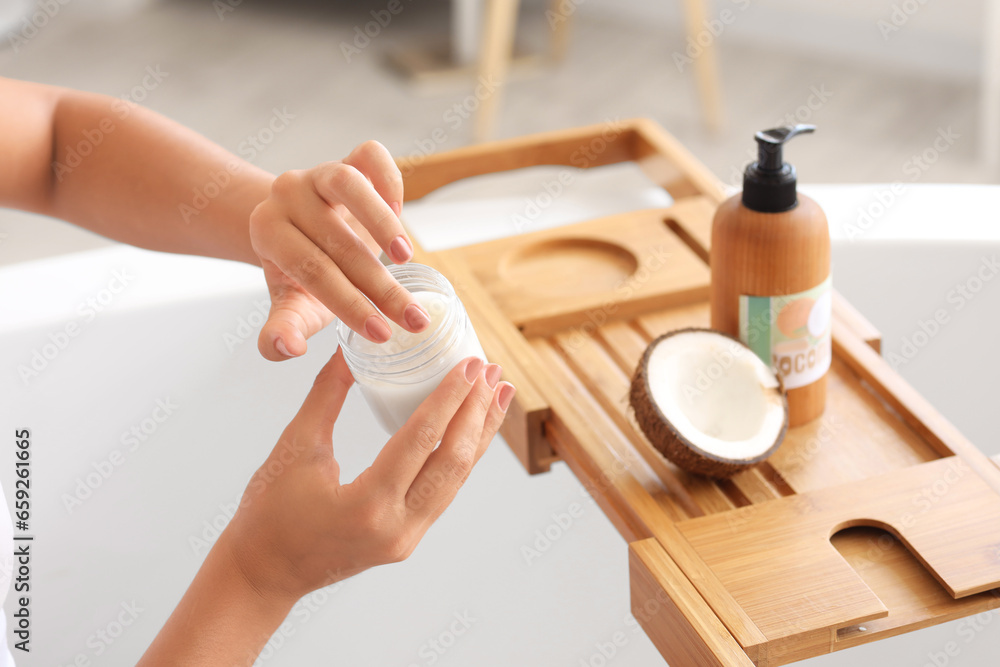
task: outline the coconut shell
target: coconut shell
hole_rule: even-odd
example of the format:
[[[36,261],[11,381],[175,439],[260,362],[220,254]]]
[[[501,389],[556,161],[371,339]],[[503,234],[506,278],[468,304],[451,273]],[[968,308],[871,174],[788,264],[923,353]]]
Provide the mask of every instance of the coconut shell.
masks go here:
[[[783,425],[774,442],[767,450],[752,458],[739,459],[723,458],[703,449],[679,432],[653,400],[647,371],[649,358],[658,344],[666,338],[680,334],[698,332],[723,336],[746,348],[745,344],[727,333],[703,328],[686,328],[669,332],[654,339],[646,349],[632,379],[630,389],[630,406],[643,433],[654,447],[666,458],[682,469],[694,473],[716,478],[727,478],[771,456],[781,444],[788,428],[788,407],[780,377],[776,376],[784,413]]]

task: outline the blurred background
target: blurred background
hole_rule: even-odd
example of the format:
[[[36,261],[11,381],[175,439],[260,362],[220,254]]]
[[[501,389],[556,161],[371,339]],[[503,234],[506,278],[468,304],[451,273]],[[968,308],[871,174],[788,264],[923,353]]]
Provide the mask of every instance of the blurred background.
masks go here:
[[[998,0],[825,0],[806,3],[784,0],[689,0],[674,2],[591,0],[527,0],[520,3],[514,35],[515,57],[501,95],[477,95],[475,64],[482,49],[483,0],[332,0],[50,0],[4,0],[0,14],[7,35],[0,46],[0,75],[80,88],[135,100],[182,122],[249,160],[275,173],[345,156],[361,140],[377,138],[399,157],[459,147],[486,136],[500,138],[634,116],[649,116],[664,126],[725,182],[738,186],[742,168],[753,154],[753,132],[788,122],[816,123],[820,131],[789,151],[803,183],[920,182],[996,183],[1000,178],[1000,46]],[[277,109],[291,119],[265,146],[248,147],[246,141],[265,129]],[[476,113],[481,102],[497,106],[488,133],[477,132]],[[75,248],[101,243],[95,237],[71,233],[58,241]],[[949,137],[945,151],[931,148],[941,135]]]
[[[472,0],[0,0],[0,75],[83,89],[137,101],[197,130],[245,159],[276,173],[342,157],[363,140],[375,138],[400,157],[462,147],[486,136],[500,138],[636,116],[651,117],[674,135],[721,179],[734,186],[754,152],[753,132],[789,122],[815,123],[820,130],[787,149],[803,183],[999,183],[1000,83],[999,0],[734,0],[659,2],[636,0],[524,0],[518,9],[512,62],[490,124],[480,116],[493,82],[477,79],[485,9]],[[218,293],[192,310],[143,311],[101,321],[106,333],[78,346],[32,395],[6,376],[16,408],[39,424],[59,421],[47,404],[67,406],[60,435],[71,441],[80,422],[111,434],[94,442],[101,453],[114,442],[117,410],[137,392],[127,383],[83,399],[67,387],[108,371],[99,361],[122,353],[115,340],[135,340],[134,359],[162,358],[166,380],[138,366],[136,383],[198,377],[204,386],[181,400],[194,407],[158,433],[163,460],[151,457],[115,479],[128,502],[97,499],[70,519],[57,498],[98,454],[75,453],[71,463],[50,453],[51,514],[72,529],[48,538],[86,545],[68,565],[65,552],[43,555],[52,577],[40,612],[50,625],[40,635],[43,653],[23,659],[26,665],[68,664],[80,650],[99,664],[129,664],[148,643],[200,562],[184,542],[156,544],[153,535],[175,523],[178,535],[196,534],[239,489],[273,442],[278,422],[295,409],[312,374],[314,358],[278,372],[248,344],[223,359],[220,338],[264,296],[259,276],[242,267],[240,301]],[[530,568],[519,549],[584,492],[564,466],[529,479],[506,448],[494,446],[462,498],[411,561],[346,583],[337,602],[315,601],[323,621],[300,626],[269,664],[491,664],[662,665],[649,640],[622,619],[629,611],[624,543],[601,513],[589,508],[585,520],[540,563]],[[875,244],[834,247],[837,287],[883,331],[890,352],[987,251],[978,241],[949,249],[954,261],[944,261],[940,244],[890,248]],[[986,452],[997,453],[995,371],[996,295],[982,299],[902,373]],[[55,221],[3,210],[0,214],[0,266],[110,245],[98,237]],[[814,665],[883,664],[925,666],[958,631],[954,624],[810,661]],[[153,590],[137,633],[128,633],[104,658],[86,641],[137,590]],[[101,541],[113,538],[115,512],[140,525],[153,515],[158,524],[128,553]],[[478,617],[474,631],[445,656],[425,647],[454,628],[451,616],[471,608]],[[237,463],[225,452],[201,453],[202,442],[235,434],[251,448]],[[980,638],[949,665],[985,666],[996,643]],[[349,426],[370,439],[380,437],[355,394]],[[42,326],[6,340],[13,350],[32,349],[49,331]],[[29,272],[57,298],[70,280],[44,282],[53,266],[41,263]],[[281,395],[269,411],[246,413],[265,387]],[[610,658],[600,650],[622,629],[629,644]],[[172,498],[151,515],[142,504],[156,494]],[[65,590],[70,601],[93,600],[95,609],[58,606]],[[953,384],[973,367],[983,376],[978,384]],[[454,567],[454,553],[493,570]],[[154,587],[144,558],[161,555]],[[316,354],[333,351],[335,340],[320,335]],[[146,408],[138,403],[120,411],[141,419]],[[360,470],[371,451],[361,451],[349,464]],[[189,279],[188,296],[202,298],[203,288]],[[214,467],[186,470],[194,458]],[[910,285],[893,296],[882,286]],[[91,266],[96,286],[105,275]],[[984,224],[997,216],[979,210]]]
[[[921,178],[933,182],[997,182],[1000,175],[981,160],[980,100],[987,60],[987,4],[985,0],[824,0],[805,3],[788,0],[717,0],[705,3],[705,17],[692,29],[685,24],[684,3],[635,0],[524,0],[518,15],[515,64],[499,105],[493,136],[504,137],[633,116],[650,116],[674,134],[720,177],[731,182],[752,146],[752,132],[790,120],[816,123],[821,130],[795,158],[803,178],[813,182],[889,182],[906,178],[904,163],[933,142],[941,128],[951,128],[959,138]],[[480,3],[466,0],[400,0],[401,12],[389,15],[386,0],[216,0],[51,0],[56,12],[31,31],[22,21],[38,10],[30,0],[6,0],[3,19],[21,39],[6,38],[0,52],[0,74],[122,96],[141,85],[148,66],[170,73],[141,102],[194,128],[232,150],[267,122],[276,105],[295,115],[294,122],[253,160],[274,172],[340,157],[365,138],[378,138],[397,156],[423,150],[419,142],[443,127],[439,150],[465,145],[473,139],[473,122],[455,123],[448,111],[474,93],[474,75],[412,76],[445,64],[446,55],[465,65],[478,53]],[[698,94],[695,72],[705,50],[717,51],[716,73],[723,124],[716,133],[705,126],[706,109]],[[418,63],[425,55],[443,62]],[[564,51],[552,40],[566,38]]]

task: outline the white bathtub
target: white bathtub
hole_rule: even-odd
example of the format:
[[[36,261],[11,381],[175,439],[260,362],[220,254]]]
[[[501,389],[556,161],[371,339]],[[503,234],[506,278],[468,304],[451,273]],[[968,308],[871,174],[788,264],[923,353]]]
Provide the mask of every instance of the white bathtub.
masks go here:
[[[298,407],[315,374],[336,347],[332,328],[312,340],[307,358],[277,364],[262,360],[255,346],[260,304],[268,303],[258,271],[231,263],[163,255],[121,247],[14,265],[0,270],[6,372],[0,376],[6,454],[0,462],[0,482],[12,502],[14,428],[31,428],[32,476],[32,654],[15,656],[19,665],[70,665],[79,654],[105,665],[132,665],[161,626],[189,582],[228,510]],[[496,441],[454,503],[407,562],[365,573],[342,584],[331,597],[316,595],[290,616],[281,648],[265,664],[423,665],[436,664],[555,664],[576,652],[588,656],[594,642],[622,629],[628,608],[626,555],[623,541],[563,466],[545,477],[529,478],[503,442]],[[368,465],[385,439],[356,390],[349,397],[334,437],[346,481]],[[529,565],[520,551],[576,502],[583,512],[548,551]],[[80,330],[27,384],[16,371],[63,332],[68,321],[80,321]],[[80,303],[107,293],[114,272],[125,270],[129,284],[90,322],[77,311]],[[629,628],[631,643],[622,653],[642,662],[657,655],[647,639]],[[130,622],[109,645],[99,632],[118,634],[121,621]]]

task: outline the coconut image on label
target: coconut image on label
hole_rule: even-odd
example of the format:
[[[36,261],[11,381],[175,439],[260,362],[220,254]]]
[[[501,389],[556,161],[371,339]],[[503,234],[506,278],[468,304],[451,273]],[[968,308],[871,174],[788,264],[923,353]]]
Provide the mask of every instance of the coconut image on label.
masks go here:
[[[802,298],[790,302],[782,308],[777,317],[776,323],[779,330],[786,336],[790,338],[794,338],[800,336],[808,324],[810,315],[813,309],[814,303],[814,299]]]
[[[647,348],[632,379],[630,394],[630,404],[640,428],[653,446],[669,460],[687,471],[719,478],[728,477],[771,456],[780,445],[788,428],[788,407],[779,376],[752,351],[737,339],[717,331],[705,329],[682,329],[657,337]]]

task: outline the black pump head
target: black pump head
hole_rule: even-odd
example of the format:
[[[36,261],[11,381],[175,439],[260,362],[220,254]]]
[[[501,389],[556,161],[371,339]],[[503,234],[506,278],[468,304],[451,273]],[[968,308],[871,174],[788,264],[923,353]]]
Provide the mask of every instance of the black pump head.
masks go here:
[[[783,146],[785,142],[800,134],[813,132],[816,128],[812,125],[800,124],[799,125],[774,128],[756,133],[755,138],[758,144],[758,160],[747,167],[744,173],[744,184],[742,202],[747,208],[762,212],[784,212],[797,206],[796,181],[796,172],[793,166],[783,161]]]

